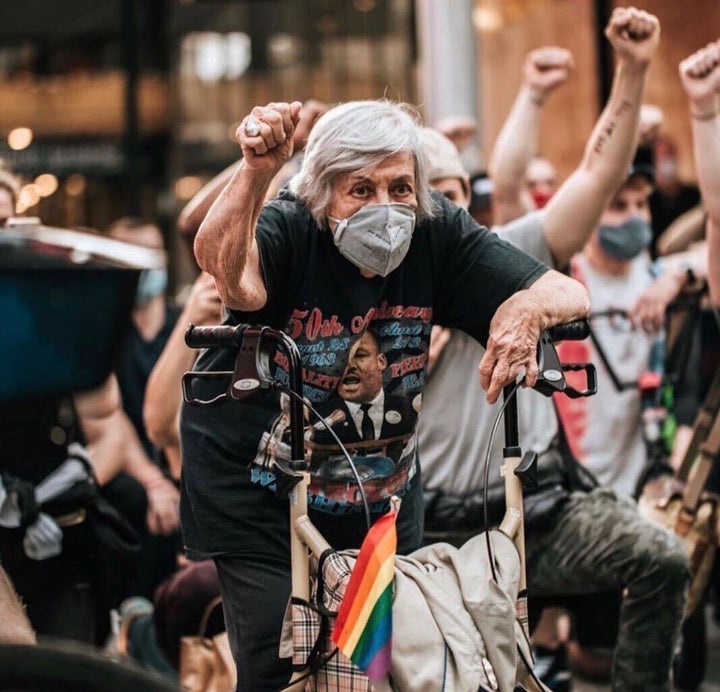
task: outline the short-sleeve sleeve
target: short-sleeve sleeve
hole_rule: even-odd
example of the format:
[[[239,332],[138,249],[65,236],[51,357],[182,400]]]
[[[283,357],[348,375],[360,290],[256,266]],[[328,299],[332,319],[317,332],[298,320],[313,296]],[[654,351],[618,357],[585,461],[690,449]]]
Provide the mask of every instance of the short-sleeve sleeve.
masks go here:
[[[544,210],[537,210],[528,213],[506,224],[493,227],[492,231],[502,239],[507,241],[548,265],[552,267],[555,262],[545,236],[543,226]]]
[[[259,252],[261,268],[268,296],[268,308],[272,309],[275,305],[285,303],[296,288],[299,268],[303,267],[307,251],[308,234],[316,230],[305,208],[296,200],[279,198],[265,204],[258,219],[256,230],[256,239]]]
[[[448,203],[442,203],[441,213],[433,222],[444,227],[436,230],[449,244],[443,249],[444,261],[440,271],[439,287],[436,293],[435,320],[440,324],[463,330],[485,344],[488,336],[489,324],[497,308],[514,293],[529,286],[549,269],[546,265],[477,224],[468,213]]]

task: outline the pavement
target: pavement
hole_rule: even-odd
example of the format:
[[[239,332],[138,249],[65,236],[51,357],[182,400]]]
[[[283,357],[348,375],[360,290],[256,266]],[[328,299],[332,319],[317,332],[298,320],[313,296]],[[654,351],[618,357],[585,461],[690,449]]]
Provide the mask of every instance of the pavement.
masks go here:
[[[697,692],[720,692],[720,628],[715,622],[712,616],[710,607],[706,611],[707,634],[708,640],[708,665],[705,679],[702,685],[698,688]],[[599,685],[574,678],[572,684],[572,692],[610,692],[610,685]]]

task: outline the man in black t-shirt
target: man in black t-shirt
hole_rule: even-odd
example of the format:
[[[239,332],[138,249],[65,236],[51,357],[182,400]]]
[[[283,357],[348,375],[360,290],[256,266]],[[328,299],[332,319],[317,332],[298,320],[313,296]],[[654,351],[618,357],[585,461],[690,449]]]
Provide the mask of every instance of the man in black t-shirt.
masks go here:
[[[254,322],[285,330],[296,341],[303,360],[303,395],[316,406],[329,401],[343,380],[352,345],[370,328],[378,335],[386,369],[383,388],[411,406],[422,398],[431,328],[436,323],[463,330],[487,345],[487,356],[480,365],[480,380],[491,402],[524,371],[531,385],[537,378],[536,343],[542,329],[586,315],[588,304],[582,287],[480,228],[467,213],[430,192],[417,122],[405,106],[384,101],[351,102],[330,110],[317,121],[308,141],[301,170],[287,193],[261,207],[268,184],[292,153],[292,134],[300,109],[299,102],[256,107],[237,131],[244,159],[201,226],[194,245],[199,265],[214,276],[222,300],[230,310],[229,323]],[[288,508],[267,490],[274,488],[273,455],[283,452],[283,444],[272,444],[264,456],[256,454],[265,436],[277,440],[278,424],[286,425],[277,393],[263,390],[244,402],[229,401],[211,409],[184,407],[180,424],[184,458],[181,515],[186,549],[192,557],[211,555],[216,561],[223,591],[226,622],[242,690],[278,689],[290,676],[290,661],[277,658],[277,645],[290,588]],[[386,511],[391,495],[404,496],[396,526],[400,553],[420,546],[422,534],[422,500],[413,429],[389,474],[365,486],[373,520]],[[358,489],[350,479],[341,483],[314,470],[308,498],[311,519],[335,548],[358,546],[365,532]],[[208,349],[195,366],[200,370],[231,370],[236,353],[230,349]],[[270,359],[275,378],[287,382],[287,364],[279,352]]]

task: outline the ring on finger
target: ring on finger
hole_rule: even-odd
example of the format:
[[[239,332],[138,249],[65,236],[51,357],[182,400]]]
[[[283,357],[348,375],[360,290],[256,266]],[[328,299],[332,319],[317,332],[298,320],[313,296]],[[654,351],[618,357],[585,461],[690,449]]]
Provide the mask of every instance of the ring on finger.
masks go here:
[[[260,125],[258,121],[254,118],[251,117],[246,120],[244,127],[244,132],[246,136],[251,137],[257,137],[260,133]]]

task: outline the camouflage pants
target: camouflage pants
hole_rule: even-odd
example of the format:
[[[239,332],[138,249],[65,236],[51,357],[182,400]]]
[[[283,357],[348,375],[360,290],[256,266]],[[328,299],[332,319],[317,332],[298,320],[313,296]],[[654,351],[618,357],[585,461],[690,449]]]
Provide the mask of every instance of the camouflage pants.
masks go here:
[[[539,597],[616,591],[625,593],[621,606],[619,630],[614,656],[612,690],[647,692],[669,689],[670,669],[681,623],[686,591],[690,576],[685,550],[674,534],[641,518],[633,500],[616,496],[612,489],[598,488],[590,492],[574,492],[558,512],[551,527],[529,531],[526,537],[528,586],[531,596]]]

